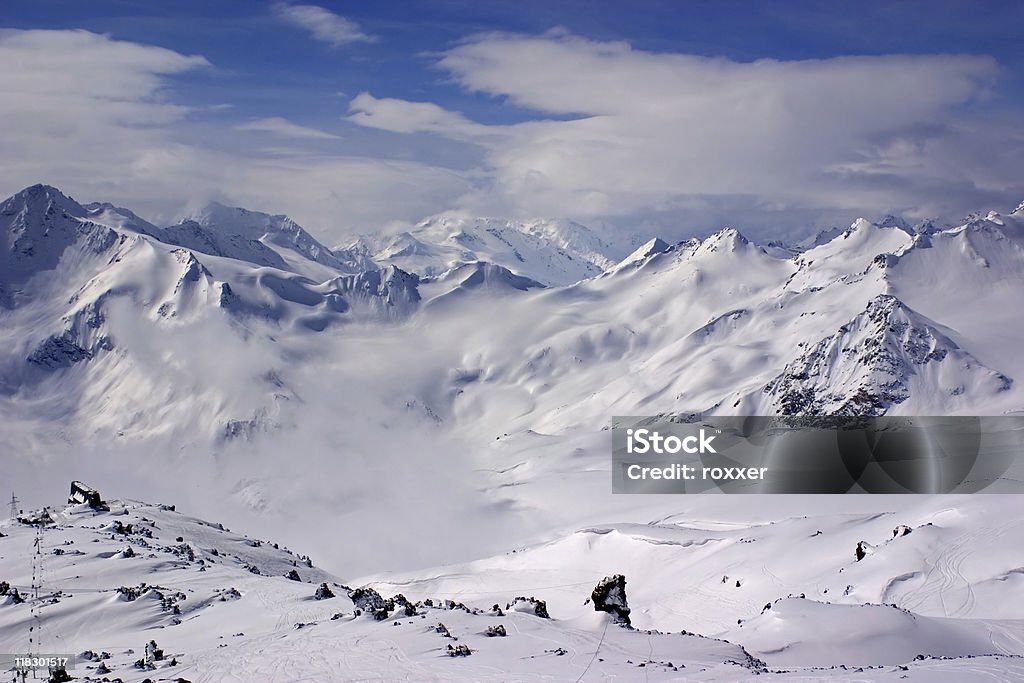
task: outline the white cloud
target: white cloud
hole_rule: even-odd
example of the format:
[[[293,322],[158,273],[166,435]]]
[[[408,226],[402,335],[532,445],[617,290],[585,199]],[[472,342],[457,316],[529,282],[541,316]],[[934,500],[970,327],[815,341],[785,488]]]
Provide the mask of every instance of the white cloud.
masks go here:
[[[99,195],[130,183],[138,188],[146,179],[129,175],[129,169],[145,169],[153,156],[181,157],[195,154],[174,143],[167,134],[169,127],[183,119],[191,110],[170,100],[166,77],[209,66],[204,57],[183,55],[163,48],[115,40],[111,37],[83,31],[0,31],[0,93],[0,158],[4,158],[0,182],[9,192],[36,181],[95,188]]]
[[[267,117],[253,120],[236,126],[237,130],[263,132],[285,137],[314,140],[339,139],[340,136],[318,129],[297,124],[282,117]]]
[[[331,134],[275,117],[219,126],[208,122],[192,127],[205,108],[191,109],[175,102],[168,77],[209,66],[206,59],[81,31],[0,31],[0,93],[0,190],[3,197],[36,182],[54,184],[81,201],[105,200],[120,203],[155,221],[172,221],[188,202],[215,199],[256,209],[288,214],[317,233],[326,242],[341,239],[352,230],[371,231],[391,221],[413,221],[450,205],[472,187],[463,174],[413,161],[391,161],[353,153],[331,155],[322,150],[255,147],[233,133],[234,127],[311,140],[329,139]]]
[[[257,159],[227,166],[233,176],[222,185],[228,202],[271,213],[286,213],[300,223],[311,228],[326,244],[337,243],[354,233],[371,233],[392,222],[411,223],[438,211],[439,207],[450,206],[471,189],[471,181],[462,173],[410,161],[386,161],[374,158],[350,157],[292,157],[279,159]]]
[[[350,112],[349,120],[365,126],[401,133],[428,132],[441,134],[454,139],[477,140],[491,132],[499,131],[498,127],[490,127],[474,123],[460,114],[446,110],[435,104],[427,102],[410,102],[405,100],[390,98],[377,98],[364,91],[351,100],[349,108]]]
[[[475,142],[487,150],[491,186],[466,200],[475,211],[495,206],[510,212],[598,217],[667,210],[718,197],[739,197],[777,210],[905,208],[920,212],[953,211],[996,193],[1024,187],[1024,174],[995,172],[988,160],[1006,137],[968,124],[958,109],[986,98],[1000,70],[991,58],[965,55],[896,55],[797,61],[762,60],[748,63],[689,55],[644,52],[618,42],[595,42],[560,32],[539,36],[488,34],[471,39],[446,52],[437,63],[463,87],[539,113],[535,119],[514,125],[484,126],[430,103],[377,99],[366,93],[352,100],[352,122],[398,132],[438,134]]]
[[[278,2],[273,7],[275,14],[287,23],[310,32],[315,39],[335,47],[355,42],[372,42],[375,38],[363,32],[357,23],[319,6]]]
[[[675,238],[692,228],[769,225],[778,230],[894,209],[914,215],[954,215],[978,208],[1013,208],[1024,194],[1024,138],[1019,110],[997,116],[985,101],[999,68],[990,58],[965,56],[895,56],[795,62],[762,61],[753,63],[637,51],[622,43],[600,43],[562,34],[536,37],[486,34],[456,46],[438,59],[459,86],[535,112],[530,121],[500,125],[484,124],[432,102],[412,102],[362,93],[351,100],[344,140],[326,146],[301,143],[330,140],[332,134],[279,117],[227,121],[204,106],[184,107],[176,94],[177,77],[210,66],[204,58],[82,31],[7,31],[0,31],[0,196],[37,182],[53,183],[83,201],[113,200],[156,220],[172,219],[188,200],[212,199],[293,216],[327,242],[340,241],[346,234],[453,209],[484,215],[569,216],[593,223],[612,222]]]
[[[0,89],[5,95],[0,101],[0,115],[6,124],[67,136],[96,125],[157,126],[177,120],[185,114],[186,108],[169,103],[163,93],[163,77],[206,66],[208,62],[201,56],[186,56],[167,49],[113,40],[109,37],[84,31],[54,31],[42,30],[22,31],[0,30],[0,60],[5,66],[0,72]]]

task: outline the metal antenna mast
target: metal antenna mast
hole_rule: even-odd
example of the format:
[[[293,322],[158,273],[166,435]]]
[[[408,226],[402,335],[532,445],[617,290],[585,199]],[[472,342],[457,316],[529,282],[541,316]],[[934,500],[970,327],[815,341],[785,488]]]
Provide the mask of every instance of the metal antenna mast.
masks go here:
[[[16,518],[18,514],[18,505],[19,501],[16,497],[13,489],[10,502],[10,516],[12,520]]]

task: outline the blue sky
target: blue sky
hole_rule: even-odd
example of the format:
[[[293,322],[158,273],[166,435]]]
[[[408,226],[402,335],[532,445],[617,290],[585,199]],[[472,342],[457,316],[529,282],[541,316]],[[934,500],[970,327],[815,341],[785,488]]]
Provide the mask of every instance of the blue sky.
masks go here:
[[[1017,2],[583,2],[489,2],[449,1],[288,3],[284,2],[12,1],[1,8],[0,54],[16,72],[0,80],[15,102],[0,109],[0,150],[11,162],[0,173],[0,192],[38,181],[56,183],[80,199],[109,199],[165,221],[199,201],[215,199],[289,214],[332,238],[403,224],[445,210],[512,216],[560,215],[621,231],[658,232],[675,238],[732,223],[756,235],[794,235],[854,217],[897,211],[914,218],[936,216],[949,220],[978,208],[1011,209],[1024,195],[1024,174],[1015,167],[1022,143],[1024,4]],[[46,91],[54,72],[69,73],[74,86]]]

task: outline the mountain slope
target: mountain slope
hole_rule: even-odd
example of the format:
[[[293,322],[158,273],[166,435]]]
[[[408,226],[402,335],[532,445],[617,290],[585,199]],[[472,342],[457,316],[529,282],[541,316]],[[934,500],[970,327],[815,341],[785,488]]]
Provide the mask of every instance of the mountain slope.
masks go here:
[[[700,671],[698,680],[734,680],[759,666],[737,645],[690,635],[640,633],[609,625],[605,614],[567,620],[538,613],[533,602],[512,595],[473,606],[428,596],[411,598],[351,588],[313,565],[312,561],[268,541],[232,533],[222,525],[180,515],[171,506],[111,500],[108,513],[82,505],[30,513],[25,519],[40,520],[39,528],[10,521],[0,525],[0,574],[5,595],[0,600],[0,647],[10,652],[23,652],[31,624],[39,626],[33,637],[41,646],[84,656],[71,671],[75,676],[115,676],[123,681],[162,680],[222,681],[237,678],[274,682],[306,677],[321,680],[364,676],[424,680],[506,680],[508,667],[516,661],[519,680],[568,679],[590,669],[594,675],[628,676],[646,662],[660,677],[691,681],[687,668]],[[27,600],[33,579],[30,558],[37,538],[46,555],[35,560],[41,597]],[[588,665],[586,654],[604,647],[605,657]],[[455,646],[469,649],[455,657]]]
[[[940,680],[979,681],[1024,674],[1021,615],[985,585],[1020,573],[1005,550],[1020,541],[1021,524],[1005,525],[978,535],[969,531],[1013,505],[1007,497],[978,498],[948,510],[926,503],[887,514],[828,514],[780,519],[778,523],[692,522],[682,516],[650,524],[583,529],[570,537],[468,565],[436,568],[416,575],[349,583],[317,567],[311,559],[263,538],[233,532],[221,524],[183,515],[170,505],[113,499],[100,511],[81,504],[29,512],[0,524],[0,574],[4,595],[0,600],[0,648],[22,653],[30,631],[41,649],[79,655],[71,674],[86,679],[225,681],[370,678],[432,680],[509,680],[576,680],[582,677],[676,681],[740,681],[767,674],[774,680],[851,680]],[[976,600],[948,602],[958,617],[946,616],[935,599],[929,549],[939,543],[952,550],[950,597],[963,590],[976,590]],[[622,627],[585,597],[615,571],[627,574],[618,604],[629,608],[635,628]],[[878,544],[872,556],[858,563],[851,548],[865,538]],[[805,548],[806,562],[792,562],[793,547]],[[862,603],[877,596],[894,601],[895,606]],[[898,536],[889,531],[898,520],[910,531]]]

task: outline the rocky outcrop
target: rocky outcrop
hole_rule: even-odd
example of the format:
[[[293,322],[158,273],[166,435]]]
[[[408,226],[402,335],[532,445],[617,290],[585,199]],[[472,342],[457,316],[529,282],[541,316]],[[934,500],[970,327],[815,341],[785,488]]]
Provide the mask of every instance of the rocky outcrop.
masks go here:
[[[630,614],[631,610],[628,605],[626,594],[626,580],[623,574],[615,574],[600,581],[594,589],[591,596],[595,611],[602,611],[610,613],[615,622],[625,626],[631,626]]]

